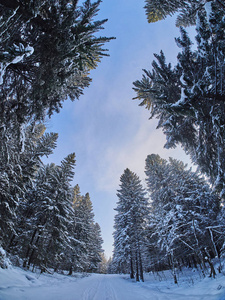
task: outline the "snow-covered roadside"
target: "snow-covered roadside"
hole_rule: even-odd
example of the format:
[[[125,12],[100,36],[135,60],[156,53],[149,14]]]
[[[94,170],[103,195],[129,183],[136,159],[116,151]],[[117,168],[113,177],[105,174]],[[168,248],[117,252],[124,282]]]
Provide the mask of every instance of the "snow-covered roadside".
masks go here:
[[[216,279],[208,277],[200,279],[198,272],[196,270],[192,270],[186,269],[182,273],[178,274],[178,283],[176,286],[173,281],[172,274],[170,271],[162,272],[157,273],[159,274],[145,274],[145,282],[140,284],[150,290],[154,290],[155,289],[159,290],[163,293],[167,294],[167,299],[178,299],[176,300],[188,299],[193,300],[191,299],[221,300],[225,300],[225,278],[224,274],[218,274]]]
[[[34,273],[30,271],[24,271],[23,269],[16,267],[11,267],[11,266],[7,269],[1,269],[0,267],[0,291],[4,289],[8,289],[16,287],[21,288],[25,287],[46,286],[50,286],[53,284],[75,281],[78,279],[82,278],[85,276],[82,274],[76,274],[73,276],[67,276],[55,273],[53,275],[45,273],[42,274],[38,273]]]
[[[160,273],[159,275],[151,274],[145,274],[145,283],[137,283],[129,279],[129,275],[111,275],[93,274],[85,277],[80,274],[73,276],[69,276],[57,274],[52,275],[27,272],[18,268],[12,267],[8,269],[0,269],[0,300],[62,300],[133,300],[164,300],[168,299],[179,300],[225,300],[225,275],[218,275],[217,279],[206,278],[200,281],[198,275],[190,276],[187,271],[180,275],[178,286],[174,284],[169,272]],[[195,283],[193,286],[193,279]]]

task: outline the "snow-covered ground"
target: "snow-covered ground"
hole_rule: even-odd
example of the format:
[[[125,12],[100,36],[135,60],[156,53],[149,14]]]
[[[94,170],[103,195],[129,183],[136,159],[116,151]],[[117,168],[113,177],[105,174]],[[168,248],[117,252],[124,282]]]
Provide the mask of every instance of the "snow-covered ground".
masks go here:
[[[197,299],[206,300],[220,300],[225,299],[225,275],[219,275],[217,279],[207,278],[200,280],[198,274],[192,276],[187,272],[179,274],[179,285],[174,284],[169,272],[160,273],[159,275],[151,274],[145,275],[146,279],[145,283],[137,283],[129,278],[127,275],[109,275],[95,274],[84,276],[77,274],[73,277],[64,275],[54,274],[55,275],[39,274],[30,272],[26,272],[18,268],[11,268],[6,270],[0,269],[0,300],[80,300],[170,300],[193,300]]]

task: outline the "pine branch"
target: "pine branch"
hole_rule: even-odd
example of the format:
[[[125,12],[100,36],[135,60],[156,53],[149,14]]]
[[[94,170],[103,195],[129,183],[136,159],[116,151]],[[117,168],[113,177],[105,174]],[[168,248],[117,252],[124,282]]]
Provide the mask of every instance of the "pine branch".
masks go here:
[[[225,4],[223,4],[220,0],[216,0],[221,7],[225,9]]]

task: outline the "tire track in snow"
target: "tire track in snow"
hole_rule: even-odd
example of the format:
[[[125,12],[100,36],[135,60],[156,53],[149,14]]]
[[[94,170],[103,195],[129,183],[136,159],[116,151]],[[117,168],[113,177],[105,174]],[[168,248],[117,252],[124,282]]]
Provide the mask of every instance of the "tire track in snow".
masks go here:
[[[99,288],[100,282],[100,278],[97,282],[97,284],[95,280],[94,285],[92,285],[85,290],[82,297],[82,300],[93,300]]]
[[[106,291],[108,293],[104,296],[106,296],[105,300],[119,300],[116,295],[116,293],[109,280],[107,282]]]
[[[101,276],[97,279],[99,280],[95,280],[95,284],[87,288],[83,294],[82,299],[83,300],[120,300],[116,295],[115,289],[112,286],[109,279],[105,276],[104,277],[100,275]]]

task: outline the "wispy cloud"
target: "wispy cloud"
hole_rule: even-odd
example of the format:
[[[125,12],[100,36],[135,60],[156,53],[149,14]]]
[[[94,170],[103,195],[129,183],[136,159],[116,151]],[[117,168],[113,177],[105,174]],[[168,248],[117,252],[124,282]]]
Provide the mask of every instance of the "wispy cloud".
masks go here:
[[[100,190],[105,190],[115,192],[119,185],[119,180],[125,168],[129,168],[140,176],[143,181],[145,177],[144,173],[145,165],[145,160],[148,154],[156,153],[165,158],[172,156],[186,161],[187,163],[189,160],[180,148],[168,150],[163,148],[165,141],[165,137],[161,131],[162,130],[155,130],[157,121],[150,121],[144,122],[142,120],[133,136],[130,140],[123,142],[123,139],[119,144],[115,144],[114,147],[107,147],[104,153],[101,153],[101,159],[97,169],[95,169],[96,187]]]

